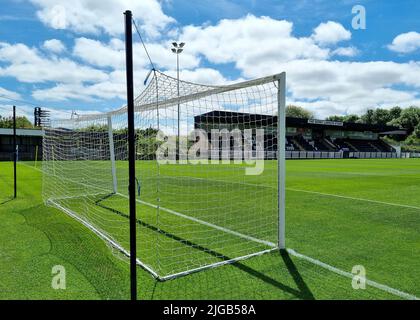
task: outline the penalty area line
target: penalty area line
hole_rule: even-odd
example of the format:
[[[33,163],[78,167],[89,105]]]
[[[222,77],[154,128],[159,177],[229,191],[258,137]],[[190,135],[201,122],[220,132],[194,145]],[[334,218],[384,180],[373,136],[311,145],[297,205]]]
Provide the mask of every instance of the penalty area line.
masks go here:
[[[359,201],[374,203],[384,205],[420,210],[420,207],[409,205],[400,204],[369,199],[353,197],[341,195],[320,192],[300,189],[286,187],[287,191],[307,193],[310,194],[315,194],[327,197],[333,197],[352,200]],[[195,177],[185,176],[181,178],[194,180],[198,180],[215,182],[229,184],[237,184],[247,186],[260,187],[265,188],[276,189],[276,187],[274,186],[262,184],[241,182],[229,181],[214,179],[210,179]],[[171,176],[166,178],[172,178]]]
[[[368,199],[354,197],[339,195],[327,193],[298,189],[290,188],[286,188],[286,190],[296,192],[300,192],[304,193],[315,194],[328,197],[333,197],[346,199],[360,201],[368,202],[385,205],[392,206],[408,208],[418,210],[420,210],[420,207],[408,205],[394,203]]]
[[[355,275],[349,272],[347,272],[315,259],[305,255],[299,253],[292,249],[286,249],[289,254],[296,257],[304,260],[337,274],[348,278],[353,279]],[[420,300],[419,298],[414,295],[401,291],[383,284],[367,279],[366,280],[366,284],[370,286],[380,290],[407,300]]]

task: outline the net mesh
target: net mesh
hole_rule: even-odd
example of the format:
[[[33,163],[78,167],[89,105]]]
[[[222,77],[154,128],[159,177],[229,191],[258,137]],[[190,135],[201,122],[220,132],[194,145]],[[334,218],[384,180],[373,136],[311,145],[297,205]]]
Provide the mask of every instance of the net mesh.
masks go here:
[[[156,71],[150,83],[135,101],[137,208],[137,251],[138,264],[160,279],[164,280],[271,251],[277,247],[278,229],[278,174],[277,147],[278,75],[228,86],[205,86],[178,80]],[[45,128],[43,162],[43,195],[46,202],[59,208],[80,221],[126,255],[129,251],[128,159],[127,111],[125,107],[110,113],[87,115],[65,120],[53,120],[50,127]]]

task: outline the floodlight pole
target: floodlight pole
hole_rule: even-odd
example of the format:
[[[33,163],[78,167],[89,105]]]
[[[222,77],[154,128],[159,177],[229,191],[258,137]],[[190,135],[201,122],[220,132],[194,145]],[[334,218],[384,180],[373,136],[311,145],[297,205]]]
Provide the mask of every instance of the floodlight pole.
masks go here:
[[[177,42],[173,42],[172,44],[173,44],[172,52],[176,54],[177,60],[177,95],[178,99],[177,108],[177,131],[176,152],[176,160],[179,160],[180,156],[179,154],[180,148],[180,104],[179,100],[180,94],[180,84],[179,63],[179,56],[182,51],[185,44],[185,43],[182,42],[178,44]]]
[[[280,250],[286,250],[285,237],[285,181],[286,167],[285,169],[286,149],[285,143],[286,139],[286,74],[284,71],[280,76],[278,83],[278,122],[277,126],[278,130],[277,143],[278,152],[277,156],[278,162],[278,210],[279,214],[278,231],[278,245]]]
[[[136,183],[135,174],[135,139],[134,106],[134,96],[133,73],[133,59],[132,36],[132,12],[128,10],[125,13],[125,39],[126,61],[127,98],[128,128],[128,138],[129,172],[129,211],[130,247],[130,276],[131,300],[137,300],[137,277],[136,226],[136,196],[135,187]]]
[[[14,168],[14,198],[17,198],[17,167],[16,169],[17,163],[17,147],[16,128],[16,106],[13,106],[13,140],[14,150],[13,154]]]
[[[177,134],[176,153],[176,160],[179,160],[180,158],[179,154],[180,148],[179,149],[180,141],[180,104],[179,100],[180,94],[180,85],[179,80],[180,82],[179,71],[179,53],[176,54],[177,58],[177,95],[178,99],[177,110]]]

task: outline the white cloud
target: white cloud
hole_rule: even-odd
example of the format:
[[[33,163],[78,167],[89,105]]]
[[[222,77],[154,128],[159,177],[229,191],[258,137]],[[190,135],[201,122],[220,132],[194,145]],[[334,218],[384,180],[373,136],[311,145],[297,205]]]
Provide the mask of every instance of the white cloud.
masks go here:
[[[11,101],[8,99],[18,100],[22,99],[20,94],[16,92],[8,90],[4,88],[0,87],[0,101]]]
[[[388,109],[394,106],[399,106],[403,108],[415,105],[420,106],[420,99],[399,100],[392,104],[389,102],[380,102],[368,105],[360,103],[354,104],[347,104],[339,103],[334,101],[326,100],[322,100],[311,102],[296,100],[291,99],[287,102],[291,104],[299,105],[310,110],[315,114],[317,118],[324,119],[329,116],[334,115],[341,115],[356,114],[360,115],[364,113],[369,109],[375,108],[381,108]]]
[[[13,45],[0,42],[0,60],[6,64],[0,71],[0,76],[13,76],[20,81],[35,83],[56,82],[48,88],[38,88],[32,92],[33,97],[41,101],[84,101],[89,102],[117,98],[125,100],[125,78],[124,43],[117,37],[123,30],[121,4],[135,3],[136,7],[151,5],[158,9],[145,16],[150,22],[145,24],[149,36],[160,33],[163,37],[153,39],[147,37],[147,47],[158,68],[175,77],[176,57],[170,51],[172,39],[186,41],[186,47],[180,58],[182,80],[205,84],[225,84],[231,82],[219,70],[223,70],[224,64],[233,64],[240,73],[241,78],[255,78],[287,71],[288,103],[295,103],[313,110],[318,118],[332,114],[361,113],[369,107],[380,107],[396,105],[406,106],[419,103],[420,73],[420,62],[399,63],[378,61],[366,62],[344,62],[331,60],[336,56],[355,57],[359,51],[350,44],[338,47],[339,42],[351,39],[351,33],[340,24],[332,21],[322,23],[308,36],[298,37],[293,34],[293,23],[268,17],[257,17],[249,15],[239,19],[224,19],[213,25],[189,26],[168,30],[167,26],[173,19],[164,15],[157,1],[107,0],[71,1],[31,0],[39,5],[39,17],[47,24],[55,28],[63,28],[84,33],[104,32],[110,35],[110,40],[105,42],[85,37],[76,38],[74,47],[69,49],[78,62],[70,59],[45,55],[39,50],[21,44]],[[143,81],[150,68],[149,63],[140,43],[134,43],[135,93],[139,94],[143,88]],[[213,69],[201,63],[204,59],[216,65]],[[401,44],[396,37],[394,45]],[[52,19],[55,10],[57,20]],[[161,19],[152,20],[160,14]],[[220,105],[214,108],[224,108]]]
[[[198,84],[211,85],[226,85],[229,81],[217,70],[209,68],[198,68],[193,70],[182,70],[180,73],[180,80],[186,81]],[[175,78],[176,76],[176,71],[168,71],[167,74]]]
[[[75,46],[73,50],[73,54],[90,64],[101,67],[110,67],[116,69],[123,69],[125,66],[125,53],[124,44],[121,40],[114,38],[107,44],[96,40],[84,38],[78,38],[75,42]],[[169,69],[175,68],[176,64],[176,58],[170,49],[170,42],[166,43],[147,43],[146,45],[154,63],[158,68]],[[144,51],[143,45],[137,42],[133,45],[134,59],[134,69],[139,69],[150,68],[149,61]],[[200,59],[187,49],[180,57],[180,66],[184,69],[199,67]]]
[[[330,50],[321,48],[315,44],[311,38],[295,38],[292,34],[293,23],[282,20],[277,20],[267,17],[256,17],[251,14],[243,18],[232,20],[224,19],[214,26],[185,26],[180,34],[179,39],[186,42],[186,50],[197,55],[202,55],[208,59],[211,63],[234,63],[240,69],[245,69],[249,65],[257,64],[261,61],[268,65],[275,61],[290,61],[296,59],[310,58],[315,59],[323,59],[327,58]]]
[[[333,21],[329,21],[325,23],[322,23],[317,27],[314,30],[312,37],[316,42],[322,45],[326,45],[335,44],[341,41],[350,40],[351,36],[351,32],[347,30],[339,23]]]
[[[158,68],[169,69],[176,69],[176,56],[171,50],[171,43],[172,42],[168,41],[163,43],[146,43],[149,52],[154,62]],[[198,67],[200,63],[200,59],[190,48],[186,47],[181,55],[180,53],[179,61],[181,69],[190,69]],[[141,44],[137,43],[133,50],[138,53],[136,59],[136,60],[140,60],[141,55],[144,60],[143,66],[149,67],[149,63],[145,55],[143,48]]]
[[[280,21],[265,17],[256,17],[249,15],[241,19],[223,20],[215,25],[195,26],[184,27],[180,32],[179,40],[186,41],[188,49],[214,63],[233,63],[245,78],[254,78],[287,71],[288,99],[312,108],[317,116],[322,117],[329,114],[351,112],[360,113],[369,107],[393,105],[408,105],[417,101],[417,93],[420,86],[420,62],[401,63],[376,61],[370,62],[343,62],[330,60],[334,55],[355,56],[359,51],[352,46],[333,49],[322,47],[326,44],[335,44],[340,41],[350,39],[351,34],[340,25],[331,21],[320,25],[311,37],[298,38],[292,34],[292,23],[285,21]]]
[[[420,63],[369,62],[350,62],[328,61],[299,60],[276,66],[274,70],[286,70],[289,95],[288,99],[294,103],[307,107],[319,117],[323,117],[333,114],[355,113],[359,114],[370,108],[400,105],[406,106],[418,103],[417,93],[420,87]],[[403,86],[412,89],[401,90],[394,87]]]
[[[8,65],[0,69],[0,76],[11,76],[22,82],[33,83],[39,83],[51,81],[66,83],[76,83],[94,81],[102,81],[108,78],[107,74],[102,71],[78,64],[71,60],[52,57],[50,58],[42,57],[36,48],[30,48],[23,44],[14,44],[0,43],[0,61],[4,62]]]
[[[125,65],[125,53],[124,44],[121,40],[117,39],[112,39],[109,44],[105,44],[99,41],[85,38],[77,38],[75,41],[75,45],[73,49],[73,54],[88,63],[96,66],[103,67],[123,68]]]
[[[334,55],[348,57],[353,57],[357,55],[358,55],[359,51],[357,48],[353,47],[339,47],[332,52],[332,55]]]
[[[49,39],[51,40],[46,40],[43,44],[43,48],[54,53],[60,53],[66,50],[66,48],[64,44],[59,40],[55,39]]]
[[[132,10],[134,17],[138,17],[143,29],[151,36],[155,36],[169,24],[176,20],[164,14],[159,1],[155,0],[85,0],[29,0],[39,8],[37,15],[43,23],[55,29],[68,29],[80,33],[87,33],[96,34],[102,32],[112,35],[117,35],[123,33],[124,29],[123,16],[123,12],[128,9]]]
[[[124,100],[126,99],[126,86],[125,71],[121,70],[116,70],[108,73],[108,78],[104,81],[100,81],[92,84],[74,83],[60,83],[50,88],[33,90],[32,95],[34,99],[41,101],[65,101],[72,100],[90,102],[101,100],[107,100],[117,98]],[[135,95],[139,94],[144,89],[143,81],[148,71],[146,70],[138,70],[135,74]]]
[[[62,101],[73,100],[77,101],[92,102],[96,100],[90,95],[85,93],[85,87],[81,84],[59,84],[51,88],[35,90],[32,94],[33,98],[40,101]]]
[[[416,32],[412,31],[414,32],[410,32],[401,34],[394,38],[392,44],[388,45],[388,48],[393,51],[400,53],[411,53],[420,49],[420,33]]]
[[[32,94],[33,98],[40,101],[59,101],[76,100],[88,102],[92,102],[101,99],[111,99],[118,98],[124,100],[126,99],[125,70],[116,70],[109,73],[109,80],[103,81],[94,84],[66,83],[68,84],[61,83],[51,88],[34,90]],[[182,70],[180,73],[181,80],[200,84],[218,84],[220,85],[229,83],[218,70],[208,68],[199,68],[192,70]],[[138,69],[135,75],[134,84],[135,82],[135,95],[139,95],[144,88],[143,82],[148,72],[148,69]],[[169,76],[176,77],[176,71],[172,70],[166,72]],[[173,85],[172,90],[177,89]]]

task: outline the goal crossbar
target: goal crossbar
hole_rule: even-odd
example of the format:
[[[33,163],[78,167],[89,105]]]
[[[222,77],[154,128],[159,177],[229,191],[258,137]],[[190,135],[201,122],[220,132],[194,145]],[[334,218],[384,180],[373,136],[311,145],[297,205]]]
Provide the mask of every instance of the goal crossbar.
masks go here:
[[[224,86],[208,86],[208,90],[188,95],[168,99],[156,102],[146,103],[141,102],[141,96],[135,99],[135,112],[145,111],[159,108],[166,108],[180,104],[204,98],[208,96],[215,95],[249,87],[260,85],[280,80],[285,77],[285,72],[264,77]],[[103,115],[99,114],[88,114],[79,116],[72,121],[82,121],[93,120],[103,118]],[[126,113],[127,111],[127,105],[117,110],[108,112],[107,116],[114,116]],[[144,90],[146,92],[148,88]]]

